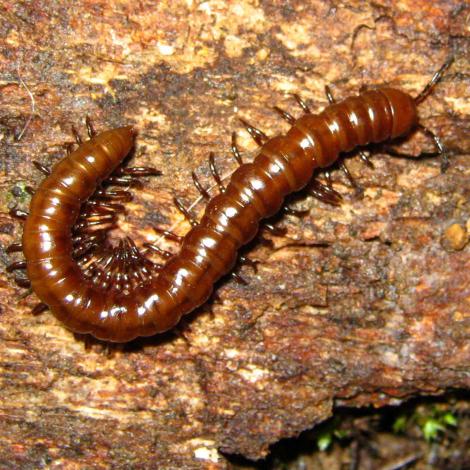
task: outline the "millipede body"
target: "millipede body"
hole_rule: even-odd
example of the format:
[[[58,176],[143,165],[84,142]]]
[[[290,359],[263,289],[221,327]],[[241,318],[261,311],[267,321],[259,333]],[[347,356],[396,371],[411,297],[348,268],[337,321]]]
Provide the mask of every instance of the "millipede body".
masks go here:
[[[312,178],[315,169],[328,167],[336,161],[341,153],[373,142],[378,143],[407,134],[418,125],[417,100],[399,89],[387,87],[368,91],[327,107],[318,115],[307,112],[297,119],[288,115],[291,127],[287,134],[264,140],[256,157],[251,163],[243,163],[235,170],[224,190],[209,200],[202,219],[183,237],[179,252],[168,259],[163,266],[149,265],[136,252],[128,251],[127,260],[119,260],[121,268],[134,280],[121,289],[110,289],[100,273],[100,283],[86,275],[73,253],[72,229],[76,223],[82,206],[121,163],[133,146],[135,135],[132,127],[124,127],[104,132],[83,143],[55,166],[50,174],[40,185],[31,200],[30,211],[25,224],[22,245],[26,260],[27,274],[34,292],[68,328],[75,332],[88,333],[103,340],[124,342],[140,336],[148,336],[168,330],[178,323],[180,318],[202,304],[210,297],[215,282],[234,268],[238,250],[256,236],[260,221],[277,213],[288,194],[301,190]],[[137,275],[133,270],[137,263],[139,267]]]

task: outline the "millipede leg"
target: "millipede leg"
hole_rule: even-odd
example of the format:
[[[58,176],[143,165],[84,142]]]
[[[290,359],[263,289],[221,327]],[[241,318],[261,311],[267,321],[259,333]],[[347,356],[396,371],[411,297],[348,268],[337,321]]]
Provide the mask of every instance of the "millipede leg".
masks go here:
[[[340,193],[333,189],[331,182],[330,172],[326,172],[326,176],[327,182],[326,186],[317,180],[313,180],[314,184],[320,191],[342,200],[342,197]]]
[[[125,174],[119,175],[111,176],[105,181],[109,184],[115,186],[134,187],[141,189],[144,187],[141,181],[131,175]]]
[[[156,226],[152,226],[153,230],[160,235],[164,236],[163,237],[176,242],[181,243],[183,240],[185,238],[177,235],[173,232],[166,230],[160,228]]]
[[[25,288],[29,288],[31,287],[31,283],[28,279],[16,277],[15,276],[14,280],[16,284],[20,287]]]
[[[109,213],[116,212],[120,213],[125,211],[124,205],[111,202],[108,202],[104,200],[100,201],[93,199],[87,201],[86,205],[94,210],[101,211],[105,213]]]
[[[111,255],[112,259],[107,270],[109,275],[106,281],[109,288],[116,290],[121,289],[121,286],[119,284],[119,277],[118,275],[122,269],[122,251],[123,241],[121,240],[118,247],[114,248]]]
[[[106,238],[106,230],[102,229],[100,230],[96,230],[91,234],[84,234],[79,232],[73,236],[72,240],[73,246],[80,246],[81,244],[92,243],[98,243],[102,241]]]
[[[113,283],[112,288],[119,292],[125,290],[129,288],[129,278],[127,274],[128,263],[127,248],[127,244],[126,240],[121,240],[118,247],[115,249],[116,259],[116,267],[113,278]]]
[[[113,172],[113,174],[104,182],[110,185],[119,186],[128,187],[126,188],[133,187],[141,189],[145,186],[139,178],[149,176],[160,176],[162,172],[153,167],[132,167],[126,168],[120,167]],[[129,197],[132,199],[132,196]]]
[[[213,177],[215,181],[220,192],[222,193],[225,191],[225,187],[223,184],[220,176],[215,165],[215,157],[213,152],[212,151],[209,155],[209,165],[211,174]]]
[[[415,160],[419,158],[434,158],[442,155],[438,152],[422,152],[416,155],[406,153],[398,151],[392,147],[387,145],[382,145],[381,148],[382,151],[390,156],[395,157],[409,159],[413,159]]]
[[[293,97],[304,112],[304,113],[309,114],[311,114],[311,111],[306,103],[301,98],[298,94],[292,94]]]
[[[443,75],[453,62],[455,57],[450,56],[446,61],[434,75],[424,88],[414,99],[415,103],[418,104],[425,100],[425,99],[429,94],[436,84],[441,80]]]
[[[87,129],[87,133],[90,139],[94,137],[96,135],[96,131],[95,130],[91,120],[89,116],[86,116],[85,119],[85,124]]]
[[[273,109],[285,120],[290,124],[293,125],[296,121],[296,119],[291,114],[277,106],[274,106]]]
[[[106,230],[111,229],[117,221],[116,214],[109,214],[107,215],[102,215],[98,217],[92,217],[88,218],[86,217],[80,216],[78,222],[74,226],[74,230],[82,231],[86,232],[93,229],[94,231],[98,227],[102,226],[107,227]]]
[[[434,152],[421,152],[416,155],[400,152],[391,147],[387,145],[382,145],[381,148],[384,152],[393,157],[405,158],[412,159],[419,159],[441,157],[441,173],[444,173],[448,168],[450,163],[448,156],[448,150],[437,135],[427,128],[420,124],[416,127],[426,135],[432,139],[434,143],[438,150]]]
[[[193,170],[191,174],[193,182],[196,188],[201,195],[206,201],[210,200],[210,196],[206,189],[202,186],[194,171]]]
[[[78,261],[78,262],[82,261],[85,265],[87,263],[91,260],[87,258],[87,254],[88,255],[98,247],[98,242],[96,241],[90,241],[90,242],[79,244],[74,250],[72,254],[74,259]]]
[[[343,172],[347,178],[349,182],[356,192],[358,194],[362,194],[363,192],[363,188],[359,185],[355,179],[351,174],[344,161],[341,161],[339,165],[340,168]]]
[[[431,131],[431,130],[420,124],[418,127],[421,131],[432,139],[438,151],[438,153],[441,157],[441,173],[444,173],[448,168],[450,164],[448,156],[448,152],[446,148],[438,136]],[[441,69],[436,75],[441,74],[437,79],[436,77],[435,84],[439,79],[442,74],[450,64],[452,60],[445,64]],[[418,157],[421,158],[422,154],[419,154]]]
[[[334,191],[332,183],[331,172],[328,170],[327,169],[324,173],[325,178],[326,182],[326,186],[329,190]]]
[[[304,210],[300,210],[294,209],[290,207],[286,206],[285,205],[282,209],[286,214],[294,216],[299,217],[299,218],[305,216],[309,211],[308,209]]]
[[[241,123],[242,123],[250,135],[256,143],[260,146],[261,146],[268,140],[268,136],[265,133],[251,125],[246,121],[244,119],[240,118]]]
[[[265,246],[272,250],[274,249],[274,242],[270,239],[265,237],[261,234],[260,233],[257,237],[257,240],[259,240],[260,244]]]
[[[74,259],[76,259],[80,267],[86,276],[86,272],[89,267],[93,262],[93,254],[87,254],[83,256],[80,258],[76,258],[74,254],[73,255]]]
[[[248,285],[248,281],[246,280],[240,275],[235,272],[233,272],[232,271],[231,276],[238,284],[243,285]]]
[[[47,304],[41,302],[37,304],[34,307],[31,312],[33,315],[38,315],[43,312],[47,310],[49,308]]]
[[[239,257],[239,262],[246,265],[250,266],[254,271],[256,274],[258,271],[258,266],[259,262],[253,260],[242,255],[242,256]]]
[[[12,243],[6,248],[6,252],[9,254],[16,252],[22,252],[23,250],[22,244],[20,243]]]
[[[145,258],[145,256],[148,252],[148,250],[142,250],[142,252],[141,253],[145,262],[142,267],[142,273],[148,276],[150,276],[152,272],[153,273],[157,272],[157,273],[163,269],[165,265],[161,263],[157,263]]]
[[[23,210],[14,208],[9,210],[9,215],[12,217],[16,218],[20,220],[26,220],[27,216],[28,218],[29,213]]]
[[[191,329],[190,326],[182,319],[175,327],[174,327],[172,331],[174,335],[178,338],[180,338],[190,347],[191,343],[187,334],[184,330],[189,330],[190,333]]]
[[[198,225],[198,223],[192,216],[184,206],[180,200],[178,198],[174,197],[173,199],[175,204],[177,208],[188,222],[194,227],[194,226]]]
[[[10,273],[16,270],[25,270],[27,266],[27,265],[26,261],[17,261],[19,262],[14,262],[7,266],[6,269],[7,272]]]
[[[285,236],[285,235],[287,232],[288,231],[284,228],[277,227],[271,224],[267,223],[266,222],[263,226],[264,229],[268,232],[275,236],[279,236],[280,237]]]
[[[129,191],[119,190],[112,190],[106,189],[108,190],[99,189],[101,190],[96,191],[94,195],[94,200],[105,201],[113,201],[130,202],[132,199],[132,195]]]
[[[50,169],[45,166],[39,162],[37,161],[32,161],[32,162],[36,169],[37,169],[46,176],[49,176],[51,172]]]
[[[145,282],[145,280],[152,276],[152,272],[157,271],[161,269],[161,265],[157,265],[150,260],[145,257],[138,249],[135,245],[132,239],[128,238],[128,244],[129,248],[128,253],[133,262],[133,266],[135,266],[135,270],[129,274],[134,278],[135,282],[140,283]]]
[[[170,252],[159,247],[158,246],[148,242],[145,242],[143,245],[161,256],[166,259],[170,259],[173,255],[174,254]]]
[[[392,157],[404,158],[408,158],[411,160],[415,160],[425,158],[432,158],[439,157],[441,154],[438,152],[421,152],[417,155],[413,155],[410,153],[399,152],[399,151],[394,149],[394,148],[387,145],[382,145],[381,150],[388,155]]]
[[[325,93],[327,97],[328,101],[330,104],[334,104],[335,102],[335,100],[331,91],[330,87],[327,85],[325,85]]]
[[[84,276],[88,279],[96,286],[96,277],[99,269],[96,263],[95,262],[91,262],[86,266],[84,267],[83,272]]]
[[[381,151],[389,156],[407,159],[413,159],[417,158],[417,156],[412,154],[401,152],[397,150],[389,145],[383,143],[380,147]],[[425,157],[437,157],[439,154],[436,152],[430,152],[425,154]],[[424,152],[421,154],[424,155]]]
[[[63,144],[62,145],[65,150],[67,156],[71,154],[73,150],[74,144],[75,143],[68,142]]]
[[[115,171],[115,175],[127,175],[135,177],[158,176],[162,175],[161,171],[153,167],[136,167],[122,168],[122,167]]]
[[[232,131],[231,140],[231,151],[233,156],[238,164],[241,165],[243,164],[242,158],[236,142],[236,133]]]
[[[314,179],[311,184],[308,191],[313,196],[323,202],[331,204],[337,206],[341,204],[342,198],[341,194],[336,191],[330,187],[319,182],[318,180]]]
[[[86,214],[86,216],[99,216],[109,214],[121,213],[125,211],[125,207],[123,205],[119,204],[106,203],[105,201],[100,202],[95,200],[88,200],[84,205],[83,215]]]
[[[71,131],[77,144],[81,145],[80,144],[82,143],[82,139],[79,133],[75,127],[75,126],[72,125],[71,127]]]
[[[374,169],[374,165],[372,161],[370,160],[368,156],[364,151],[360,150],[358,153],[360,158],[369,168]]]
[[[118,211],[106,207],[102,207],[98,205],[86,205],[83,210],[79,217],[79,220],[94,218],[108,218],[115,215]]]
[[[110,277],[109,273],[104,271],[112,265],[114,259],[113,255],[103,253],[102,255],[88,265],[85,271],[85,274],[87,277],[94,285],[103,289],[107,289],[109,286],[109,281]]]

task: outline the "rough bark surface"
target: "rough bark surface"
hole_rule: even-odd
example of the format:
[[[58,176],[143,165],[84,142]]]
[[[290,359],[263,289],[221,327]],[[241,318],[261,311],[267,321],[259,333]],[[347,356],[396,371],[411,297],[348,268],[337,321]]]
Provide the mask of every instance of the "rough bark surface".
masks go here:
[[[452,388],[470,388],[470,264],[468,234],[470,229],[469,124],[469,6],[464,0],[341,1],[161,1],[59,1],[0,1],[0,256],[3,267],[0,282],[0,466],[12,468],[228,468],[224,452],[257,459],[266,455],[272,443],[311,427],[330,416],[335,405],[360,406],[394,404],[416,394],[437,394]],[[450,170],[441,175],[438,160],[397,159],[378,153],[373,158],[375,170],[365,167],[356,156],[348,160],[349,168],[365,191],[362,198],[355,197],[344,178],[335,172],[335,187],[346,197],[342,207],[331,207],[302,194],[289,202],[292,207],[310,210],[304,217],[284,216],[275,222],[288,230],[282,238],[266,234],[274,246],[254,242],[245,254],[259,263],[257,274],[247,265],[239,271],[250,283],[243,287],[228,279],[218,286],[218,297],[186,319],[179,334],[170,333],[118,348],[71,334],[47,312],[34,318],[30,313],[35,296],[23,297],[3,268],[18,257],[6,254],[6,247],[20,238],[22,225],[7,214],[12,206],[27,208],[25,185],[35,185],[41,179],[30,163],[35,159],[48,165],[64,154],[62,144],[71,140],[70,127],[89,115],[99,130],[134,122],[140,130],[135,162],[160,168],[164,176],[149,180],[144,190],[138,191],[119,227],[139,243],[154,236],[151,225],[168,227],[179,221],[178,233],[188,229],[171,201],[176,194],[189,205],[198,197],[189,174],[194,169],[209,186],[208,151],[216,151],[219,170],[227,176],[235,167],[227,152],[231,130],[239,129],[238,115],[274,134],[287,129],[269,108],[275,104],[298,114],[288,93],[299,92],[317,111],[327,104],[323,88],[328,83],[338,99],[357,92],[361,86],[388,83],[417,94],[450,53],[457,60],[430,97],[420,106],[421,121],[441,136],[452,152]],[[408,153],[432,148],[418,133],[400,144]],[[255,148],[243,130],[239,140],[247,159]]]

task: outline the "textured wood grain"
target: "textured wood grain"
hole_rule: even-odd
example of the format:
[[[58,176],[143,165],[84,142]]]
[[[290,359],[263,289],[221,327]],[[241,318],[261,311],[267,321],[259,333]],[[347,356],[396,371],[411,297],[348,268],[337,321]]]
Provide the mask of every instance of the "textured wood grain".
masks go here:
[[[468,5],[456,0],[419,1],[307,1],[233,2],[99,2],[0,2],[0,256],[3,266],[0,279],[0,466],[12,468],[228,468],[223,452],[261,458],[273,442],[311,427],[331,414],[335,405],[356,406],[394,404],[416,394],[438,394],[450,388],[469,388],[469,220],[469,54]],[[179,333],[138,341],[118,349],[68,333],[49,313],[31,317],[34,295],[24,299],[3,268],[17,257],[5,254],[6,245],[19,239],[22,227],[7,214],[10,207],[28,207],[24,185],[36,185],[40,178],[30,161],[52,162],[64,154],[62,144],[71,140],[70,125],[82,127],[85,114],[92,117],[98,130],[134,122],[140,130],[135,162],[160,168],[164,176],[151,180],[135,197],[114,236],[129,234],[139,243],[154,236],[151,225],[172,226],[181,234],[188,229],[171,202],[175,194],[189,205],[198,197],[189,174],[194,169],[210,185],[207,154],[215,150],[220,171],[228,176],[235,166],[228,152],[230,132],[237,128],[246,159],[256,150],[237,122],[240,115],[273,135],[287,129],[269,108],[276,104],[298,115],[289,93],[298,92],[318,111],[327,104],[323,88],[328,83],[338,99],[357,92],[360,87],[387,83],[417,93],[451,52],[457,60],[443,81],[420,109],[422,121],[441,136],[452,151],[450,171],[441,175],[438,161],[393,159],[379,152],[373,159],[376,170],[367,169],[355,156],[347,161],[350,169],[365,190],[363,199],[357,198],[339,173],[335,174],[335,186],[346,199],[341,208],[329,207],[303,194],[288,203],[295,208],[310,210],[305,217],[283,216],[274,222],[288,230],[285,237],[266,236],[274,246],[253,242],[245,254],[259,263],[257,274],[247,265],[239,271],[250,283],[242,287],[228,279],[217,288],[219,297],[186,319]],[[402,143],[402,149],[415,153],[432,147],[418,133]]]

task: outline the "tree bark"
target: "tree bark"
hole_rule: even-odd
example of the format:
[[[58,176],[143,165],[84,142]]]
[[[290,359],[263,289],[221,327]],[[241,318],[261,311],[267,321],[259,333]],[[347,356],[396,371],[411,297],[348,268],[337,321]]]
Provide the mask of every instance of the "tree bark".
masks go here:
[[[0,281],[0,465],[18,468],[228,468],[225,454],[240,454],[255,460],[267,455],[270,444],[314,426],[332,414],[334,407],[397,404],[411,396],[469,387],[470,264],[468,234],[470,229],[469,126],[469,7],[463,1],[343,1],[137,2],[63,2],[0,2],[0,153],[0,254],[3,266],[21,258],[6,253],[6,246],[21,239],[21,224],[7,214],[10,207],[28,208],[27,185],[35,186],[41,179],[31,164],[33,159],[50,165],[64,154],[63,144],[71,141],[71,124],[83,131],[83,117],[90,116],[98,130],[133,123],[140,129],[133,162],[157,167],[164,173],[137,191],[115,236],[130,235],[138,245],[155,236],[152,224],[184,234],[188,227],[170,201],[177,195],[189,207],[199,196],[190,179],[194,169],[206,187],[213,186],[208,169],[207,154],[214,150],[220,174],[228,176],[236,166],[229,154],[230,134],[236,129],[245,160],[257,150],[236,119],[241,116],[273,136],[288,129],[270,109],[274,104],[300,115],[290,94],[299,93],[317,112],[328,104],[323,89],[328,84],[338,100],[369,87],[387,83],[416,95],[451,53],[456,57],[453,65],[419,109],[421,122],[440,136],[450,151],[450,168],[442,175],[439,159],[399,159],[375,148],[371,170],[354,154],[345,162],[364,193],[357,194],[338,170],[333,173],[334,186],[345,198],[340,208],[323,204],[304,192],[288,201],[288,206],[307,211],[303,216],[281,215],[272,222],[286,229],[285,236],[266,233],[248,247],[244,255],[257,262],[257,273],[247,264],[237,270],[249,283],[241,286],[229,278],[217,286],[217,297],[185,319],[177,331],[118,347],[69,333],[48,311],[36,317],[29,312],[37,300],[14,285],[12,275],[3,272]],[[407,154],[433,150],[431,141],[417,132],[394,146]],[[199,216],[204,206],[200,202],[192,210]]]

